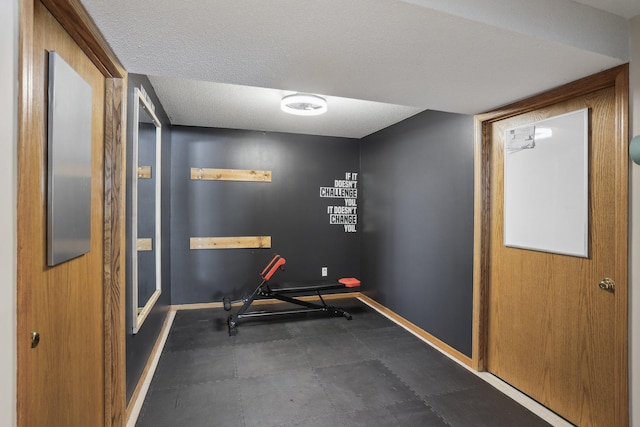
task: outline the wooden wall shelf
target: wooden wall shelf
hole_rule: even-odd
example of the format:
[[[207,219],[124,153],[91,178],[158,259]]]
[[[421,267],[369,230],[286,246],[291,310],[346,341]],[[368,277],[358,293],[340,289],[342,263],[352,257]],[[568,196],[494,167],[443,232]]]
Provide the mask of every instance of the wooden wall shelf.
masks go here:
[[[137,175],[139,179],[151,179],[152,177],[152,167],[150,166],[139,166],[137,170]]]
[[[140,238],[138,239],[137,240],[137,251],[152,251],[153,249],[153,243],[152,238]]]
[[[271,182],[272,178],[272,171],[250,170],[220,169],[202,168],[191,168],[190,178],[193,180],[213,180],[236,181],[267,182]]]
[[[226,249],[249,248],[271,248],[271,236],[238,236],[236,237],[190,237],[190,249]]]

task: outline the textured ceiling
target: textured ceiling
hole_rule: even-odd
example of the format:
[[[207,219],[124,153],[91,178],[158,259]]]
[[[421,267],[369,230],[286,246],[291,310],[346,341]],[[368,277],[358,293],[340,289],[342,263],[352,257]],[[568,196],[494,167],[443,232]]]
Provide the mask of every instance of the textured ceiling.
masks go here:
[[[327,113],[320,116],[304,117],[287,114],[280,110],[280,101],[282,97],[292,93],[287,91],[217,83],[212,83],[155,76],[149,79],[166,108],[172,123],[188,126],[202,126],[206,124],[210,126],[238,129],[249,129],[356,138],[360,138],[378,130],[387,127],[421,111],[417,108],[330,96],[326,97],[329,107]]]
[[[362,137],[426,109],[472,114],[482,112],[628,61],[628,17],[640,14],[640,1],[636,0],[509,0],[326,0],[320,1],[302,0],[194,0],[186,3],[169,0],[81,0],[128,72],[148,75],[173,124],[289,132],[354,137]],[[318,117],[295,117],[279,112],[279,98],[293,92],[315,93],[328,97],[329,113]]]

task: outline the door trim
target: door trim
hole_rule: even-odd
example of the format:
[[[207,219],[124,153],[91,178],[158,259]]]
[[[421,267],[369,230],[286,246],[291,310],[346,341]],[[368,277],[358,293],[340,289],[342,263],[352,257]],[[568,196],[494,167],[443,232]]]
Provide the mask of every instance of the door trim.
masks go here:
[[[490,179],[490,156],[491,148],[490,127],[493,122],[519,115],[606,88],[615,87],[615,133],[612,137],[612,145],[616,157],[615,180],[620,191],[616,192],[615,221],[616,234],[613,238],[616,246],[615,265],[616,288],[615,323],[620,326],[614,331],[616,348],[615,359],[611,361],[615,366],[615,374],[619,382],[611,403],[616,405],[616,425],[623,426],[629,423],[628,388],[628,339],[627,335],[628,309],[628,165],[628,103],[629,89],[628,65],[626,64],[579,80],[538,95],[475,117],[474,166],[474,236],[472,362],[472,367],[479,371],[486,371],[486,351],[488,347],[487,324],[489,277],[490,202],[491,198]]]
[[[42,0],[42,2],[105,77],[105,120],[104,141],[105,145],[104,172],[105,185],[104,198],[104,270],[103,285],[104,293],[105,367],[104,413],[105,426],[122,426],[126,422],[125,324],[125,295],[124,291],[125,275],[125,169],[126,77],[126,72],[82,5],[79,0]],[[35,108],[42,108],[32,88],[33,71],[34,7],[36,0],[21,0],[19,7],[19,74],[18,125],[18,156],[22,155],[22,148],[41,130],[33,128],[31,111]],[[20,402],[28,398],[28,391],[22,386],[21,375],[21,346],[18,346],[17,363],[17,405],[18,425],[21,425]],[[25,321],[22,308],[29,290],[21,285],[21,278],[17,277],[17,333],[23,330],[21,326]]]

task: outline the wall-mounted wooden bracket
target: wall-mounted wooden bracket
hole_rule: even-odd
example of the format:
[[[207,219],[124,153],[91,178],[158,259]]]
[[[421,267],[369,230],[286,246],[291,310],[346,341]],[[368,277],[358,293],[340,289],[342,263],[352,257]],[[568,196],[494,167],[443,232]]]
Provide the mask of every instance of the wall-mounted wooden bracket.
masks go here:
[[[238,181],[269,182],[272,180],[272,171],[250,170],[220,169],[202,168],[191,168],[191,173],[190,178],[193,180],[215,180]]]
[[[152,167],[150,166],[138,166],[137,171],[137,175],[139,179],[148,179],[152,178]]]
[[[190,237],[190,249],[226,249],[249,248],[271,248],[271,236],[239,236],[237,237]]]
[[[138,239],[137,240],[137,251],[152,251],[153,249],[153,243],[152,238],[140,238]]]

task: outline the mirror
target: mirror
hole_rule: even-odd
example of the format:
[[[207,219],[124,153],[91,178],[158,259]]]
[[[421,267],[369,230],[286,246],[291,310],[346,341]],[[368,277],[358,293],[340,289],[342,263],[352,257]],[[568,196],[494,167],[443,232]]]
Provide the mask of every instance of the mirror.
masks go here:
[[[131,260],[132,276],[132,288],[133,334],[137,333],[161,294],[161,225],[160,218],[161,162],[161,124],[143,93],[136,87],[134,98],[135,106],[133,136],[133,181],[131,193],[132,219]]]

